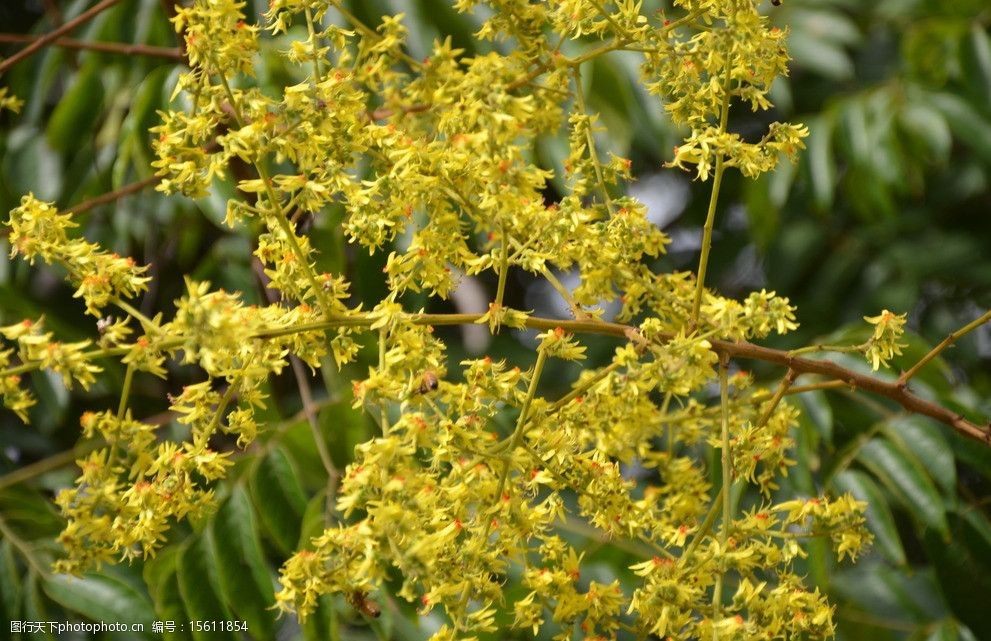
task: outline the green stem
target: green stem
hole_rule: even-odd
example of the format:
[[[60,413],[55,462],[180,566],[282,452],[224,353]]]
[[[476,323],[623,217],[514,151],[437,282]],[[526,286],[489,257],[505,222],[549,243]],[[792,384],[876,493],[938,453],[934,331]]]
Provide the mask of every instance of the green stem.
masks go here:
[[[116,297],[110,299],[114,304],[140,322],[145,332],[149,334],[157,331],[158,327],[152,320],[128,303]]]
[[[522,441],[526,431],[529,410],[535,395],[537,387],[543,371],[547,356],[546,351],[540,348],[524,401],[522,405],[515,429],[510,439],[508,448],[502,456],[503,464],[492,505],[486,512],[497,506],[505,490],[511,469],[512,455]],[[459,609],[462,613],[462,620],[456,624],[456,629],[463,629],[467,613],[467,605],[470,595],[467,588],[463,592]],[[491,533],[492,519],[486,518],[485,528],[481,540],[487,541]],[[485,518],[484,512],[479,512],[479,516]]]
[[[299,263],[304,275],[314,292],[328,320],[333,316],[331,312],[332,306],[326,294],[316,281],[316,275],[308,258],[300,246],[286,214],[271,184],[271,180],[264,163],[254,159],[253,164],[261,180],[270,203],[274,211],[272,212],[278,226],[285,236],[296,259]],[[235,120],[239,127],[244,128],[244,121],[240,108],[227,79],[225,74],[221,71],[215,60],[210,59],[217,71],[225,93],[230,103]]]
[[[913,377],[928,363],[935,358],[943,351],[959,339],[970,332],[991,320],[991,310],[990,310],[970,323],[950,334],[906,372],[901,375],[898,380],[898,385],[905,385]]]
[[[212,435],[220,425],[227,408],[234,396],[236,389],[236,385],[231,382],[221,399],[214,415],[206,431],[207,435]]]
[[[325,525],[329,527],[334,506],[334,500],[336,493],[336,486],[339,476],[339,472],[334,464],[327,445],[319,427],[317,408],[311,393],[305,371],[298,357],[292,354],[290,361],[300,394],[300,397],[313,440],[322,464],[328,476],[326,490]]]
[[[559,294],[570,308],[575,319],[585,318],[590,318],[576,301],[566,287],[554,275],[549,268],[545,266],[541,269],[541,273],[547,281]]]
[[[755,426],[757,428],[763,427],[767,422],[782,399],[786,394],[796,378],[797,374],[794,369],[789,369],[781,381],[774,395],[771,399],[769,404]]]
[[[722,180],[725,170],[725,155],[719,150],[717,158],[712,189],[706,219],[703,230],[703,238],[690,326],[697,327],[712,242],[712,235],[718,200],[721,189]],[[726,134],[730,104],[730,78],[731,66],[727,60],[725,77],[723,83],[723,99],[720,113],[719,136]]]
[[[722,520],[719,536],[721,554],[726,554],[732,517],[731,488],[732,483],[731,454],[731,445],[729,429],[728,366],[728,358],[724,356],[720,359],[719,377],[720,381],[720,404],[722,409],[721,432],[721,452],[722,486],[721,490],[722,504]],[[725,568],[721,567],[717,576],[712,599],[713,614],[712,619],[715,624],[722,617],[722,591]],[[718,641],[718,633],[714,626],[713,633],[713,639]]]
[[[674,424],[662,419],[662,423],[661,427],[667,427],[667,453],[669,462],[673,459],[674,453]],[[662,418],[667,416],[670,403],[673,397],[673,393],[669,391],[665,394],[660,411]]]
[[[614,362],[609,365],[601,369],[594,375],[586,380],[580,385],[576,387],[570,392],[550,406],[547,411],[547,415],[551,415],[555,413],[579,396],[585,393],[592,387],[612,373],[620,368],[620,363]]]
[[[500,224],[501,241],[501,245],[497,291],[494,306],[497,311],[502,308],[507,279],[509,268],[509,250],[510,240],[506,228],[506,224]]]
[[[588,113],[582,83],[580,69],[580,65],[575,65],[572,69],[575,86],[576,101],[578,108],[589,121],[586,131],[586,143],[588,147],[590,160],[591,160],[595,171],[597,181],[604,198],[604,202],[611,217],[615,215],[615,210],[604,179],[600,163],[592,130],[591,116]]]
[[[379,329],[378,348],[378,369],[380,374],[384,373],[386,365],[386,349],[388,329],[386,326]],[[388,403],[386,399],[383,399],[380,405],[380,423],[381,431],[384,436],[387,432],[389,427],[388,408]]]
[[[844,353],[851,353],[862,352],[868,347],[868,343],[863,343],[858,345],[851,345],[843,346],[818,344],[796,349],[789,352],[790,356],[795,356],[813,353],[825,352]]]
[[[127,366],[123,383],[117,414],[117,420],[121,421],[125,414],[133,380],[134,368],[133,362]]]
[[[678,562],[678,567],[685,567],[691,559],[703,540],[709,533],[716,519],[720,512],[723,500],[723,494],[721,491],[715,498],[711,506],[698,530],[681,556]]]
[[[313,69],[314,79],[314,85],[318,85],[322,79],[322,75],[319,58],[317,36],[315,31],[313,18],[311,10],[308,6],[304,12],[307,25],[308,34],[311,51],[311,61]]]
[[[799,539],[816,538],[830,536],[845,531],[842,529],[828,530],[822,531],[802,532],[775,530],[763,530],[748,528],[734,528],[735,532],[752,536],[768,536],[773,538],[786,539]]]
[[[376,42],[383,40],[382,35],[369,27],[356,16],[346,9],[339,0],[331,0],[331,4],[336,8],[347,21],[365,36]],[[404,52],[397,49],[396,56],[404,61],[413,69],[420,69],[423,65]]]
[[[512,435],[506,452],[503,457],[503,466],[495,497],[497,502],[500,498],[507,483],[512,460],[511,456],[513,451],[518,447],[525,433],[529,416],[529,409],[534,397],[547,357],[545,350],[539,350],[537,359],[524,401],[520,411],[516,427]]]
[[[590,0],[591,3],[600,15],[618,32],[622,32],[623,28],[604,8],[601,3],[596,0]]]

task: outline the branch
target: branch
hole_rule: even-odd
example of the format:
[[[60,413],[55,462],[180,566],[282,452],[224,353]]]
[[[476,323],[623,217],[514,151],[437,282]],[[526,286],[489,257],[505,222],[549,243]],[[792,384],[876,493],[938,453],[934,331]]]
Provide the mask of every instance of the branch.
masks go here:
[[[103,439],[92,441],[78,446],[72,449],[61,452],[31,464],[16,469],[0,477],[0,490],[15,485],[24,481],[73,463],[79,458],[95,450],[108,445]]]
[[[4,72],[17,63],[29,57],[44,47],[56,41],[60,38],[119,2],[122,0],[103,0],[103,1],[56,29],[40,37],[27,46],[8,58],[0,62],[0,73]]]
[[[159,176],[155,175],[146,179],[128,184],[114,191],[105,193],[82,202],[75,206],[69,208],[65,213],[80,214],[100,205],[113,202],[127,195],[141,191],[146,188],[158,184],[163,179]]]
[[[370,121],[374,121],[386,119],[393,115],[397,112],[390,108],[382,107],[366,113]],[[399,108],[403,114],[420,113],[430,109],[432,105],[425,103],[420,103],[405,107]]]
[[[950,334],[941,342],[929,352],[917,363],[907,371],[902,373],[898,380],[898,384],[903,386],[927,364],[960,338],[987,322],[991,321],[991,311],[988,311],[980,317],[956,331]]]
[[[762,361],[788,368],[797,376],[801,374],[818,374],[847,384],[850,388],[861,389],[892,400],[909,412],[928,416],[953,428],[965,436],[991,444],[991,422],[981,426],[944,407],[921,398],[896,381],[890,382],[854,371],[828,360],[816,360],[793,356],[789,352],[761,346],[746,341],[736,342],[710,339],[711,349],[721,356]],[[525,324],[527,328],[548,331],[559,327],[570,333],[595,334],[626,339],[638,329],[626,324],[596,320],[570,320],[535,317],[529,317]],[[378,319],[366,313],[362,313],[321,321],[259,331],[253,338],[263,339],[314,331],[323,331],[343,327],[369,327]],[[483,314],[437,314],[419,313],[405,315],[404,320],[418,325],[449,326],[475,324]],[[83,356],[88,360],[126,354],[131,348],[126,346],[90,351]],[[40,362],[33,361],[0,371],[0,377],[26,373],[40,368]],[[173,337],[160,344],[163,350],[178,347],[183,343],[183,338]],[[672,338],[669,334],[661,336],[664,341]]]
[[[798,373],[810,373],[823,375],[835,379],[846,381],[850,387],[862,389],[894,401],[908,411],[927,416],[948,425],[964,435],[991,445],[991,421],[982,427],[968,420],[962,415],[939,405],[923,399],[908,391],[907,387],[896,382],[889,382],[853,371],[828,360],[815,360],[791,356],[787,352],[764,347],[747,342],[734,343],[726,341],[712,340],[713,350],[719,353],[725,353],[735,357],[764,361],[790,368]]]
[[[844,382],[850,387],[862,389],[894,401],[908,411],[927,416],[950,426],[965,436],[991,444],[991,423],[980,426],[968,420],[960,414],[916,396],[903,385],[886,381],[848,369],[828,360],[815,360],[793,356],[785,351],[764,347],[751,343],[710,340],[713,351],[720,355],[767,362],[791,369],[795,374],[818,374]],[[564,320],[534,317],[528,317],[526,327],[545,331],[560,327],[568,332],[606,335],[625,339],[637,329],[625,324],[595,320]],[[291,333],[347,326],[370,326],[374,320],[370,317],[352,317],[320,323],[313,323],[308,327],[283,328],[259,333],[258,337],[275,336]],[[459,325],[475,323],[483,315],[479,314],[412,314],[407,317],[415,324],[436,325]]]
[[[95,41],[85,41],[68,38],[60,38],[50,43],[56,46],[69,49],[86,50],[126,55],[140,55],[170,59],[179,61],[183,59],[181,52],[178,48],[171,48],[132,43],[103,42]],[[37,40],[38,36],[10,33],[0,33],[0,43],[31,43]]]

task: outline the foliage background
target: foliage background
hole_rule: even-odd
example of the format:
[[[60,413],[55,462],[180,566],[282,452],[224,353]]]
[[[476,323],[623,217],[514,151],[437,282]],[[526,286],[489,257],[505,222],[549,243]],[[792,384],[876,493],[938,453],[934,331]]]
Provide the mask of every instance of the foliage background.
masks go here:
[[[753,182],[730,172],[717,225],[710,282],[729,296],[766,286],[797,303],[801,328],[779,348],[856,338],[861,317],[884,308],[907,312],[915,336],[901,364],[912,364],[928,347],[991,306],[991,9],[985,0],[787,0],[772,11],[778,24],[791,28],[792,75],[775,86],[776,110],[758,120],[736,107],[730,128],[757,136],[774,119],[808,123],[812,136],[799,164]],[[382,619],[369,623],[344,603],[328,602],[304,628],[269,612],[273,572],[291,550],[321,527],[323,472],[310,441],[293,377],[274,380],[269,435],[239,460],[220,511],[211,522],[175,530],[170,544],[154,562],[109,568],[75,583],[45,575],[25,560],[25,549],[43,563],[52,558],[60,519],[49,505],[51,493],[76,475],[67,451],[77,444],[79,414],[115,403],[124,373],[109,367],[103,382],[86,393],[68,395],[56,379],[33,373],[32,384],[41,397],[29,429],[7,414],[0,416],[0,608],[3,619],[121,621],[246,619],[256,638],[322,638],[332,617],[349,628],[348,638],[423,639],[405,605],[386,602]],[[811,495],[822,489],[849,490],[871,503],[869,521],[877,539],[874,551],[855,566],[836,567],[826,548],[812,545],[806,569],[811,581],[832,594],[842,639],[991,639],[986,608],[991,582],[991,451],[923,419],[901,416],[885,403],[840,391],[802,395],[808,416],[798,430],[799,464],[783,491]],[[174,60],[47,48],[0,79],[27,103],[21,115],[0,114],[0,212],[9,210],[29,191],[64,208],[151,176],[149,130],[167,101],[178,70]],[[263,301],[247,239],[220,226],[230,188],[221,186],[207,199],[192,201],[144,189],[79,216],[87,238],[153,265],[154,286],[143,301],[142,312],[168,307],[179,295],[184,273]],[[585,78],[591,108],[602,113],[602,146],[632,159],[639,181],[631,187],[675,241],[656,269],[694,269],[709,186],[660,167],[680,137],[657,102],[637,87],[637,55],[619,53],[595,62]],[[91,337],[96,328],[56,272],[0,259],[0,324],[44,314],[49,327],[68,341]],[[981,421],[991,416],[991,329],[983,327],[960,342],[945,361],[925,369],[913,387]],[[478,17],[458,15],[440,0],[369,0],[348,5],[372,25],[381,14],[406,12],[413,57],[422,57],[433,38],[450,34],[456,46],[473,52]],[[176,46],[160,0],[126,0],[72,34],[78,39]],[[360,300],[378,301],[386,291],[380,275],[385,256],[341,249],[338,211],[314,219],[311,233],[328,271],[346,271]],[[350,393],[330,367],[323,369],[336,396],[319,395],[320,421],[340,467],[372,432],[363,415],[350,409]],[[0,26],[13,33],[44,33],[91,3],[19,0],[0,3]],[[165,396],[196,376],[189,368],[175,370],[168,384],[142,376],[133,396],[138,413],[173,431]],[[530,351],[527,337],[506,332],[496,340],[451,329],[451,359],[481,351],[512,360]],[[638,557],[579,529],[598,580],[609,581]],[[565,317],[551,292],[511,274],[507,305]],[[262,83],[282,83],[285,71],[273,44],[263,54],[258,76]],[[565,140],[548,138],[536,147],[547,163],[559,163],[566,152]],[[491,289],[495,283],[468,281],[454,304],[472,312],[472,292]],[[45,460],[46,472],[19,483],[26,465]],[[605,340],[589,349],[592,360],[612,349]],[[555,376],[563,390],[576,372],[561,370]]]

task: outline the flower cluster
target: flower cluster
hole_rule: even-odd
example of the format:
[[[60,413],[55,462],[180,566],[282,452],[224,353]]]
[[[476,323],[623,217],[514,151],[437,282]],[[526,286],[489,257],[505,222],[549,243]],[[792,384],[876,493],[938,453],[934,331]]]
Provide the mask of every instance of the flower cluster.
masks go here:
[[[11,255],[21,255],[31,263],[37,257],[50,264],[58,264],[67,270],[70,282],[78,288],[73,296],[83,298],[88,312],[99,317],[102,309],[115,300],[131,298],[146,290],[149,278],[143,275],[147,267],[137,265],[134,260],[103,250],[97,245],[78,238],[69,238],[68,231],[77,225],[71,221],[71,215],[60,213],[52,204],[39,201],[32,195],[25,195],[19,206],[11,211],[8,223],[10,229]]]
[[[873,326],[873,334],[867,342],[865,348],[865,356],[875,371],[882,365],[887,366],[892,357],[902,354],[901,349],[906,345],[898,341],[904,333],[904,327],[906,320],[906,314],[896,314],[885,309],[878,316],[863,318]]]
[[[7,87],[0,87],[0,112],[5,109],[18,114],[23,106],[24,101],[12,94],[8,94],[9,88]]]
[[[406,29],[400,15],[366,26],[334,1],[272,0],[263,25],[248,24],[242,1],[195,0],[178,8],[174,24],[185,40],[190,67],[178,80],[174,105],[153,131],[160,191],[203,197],[217,181],[232,180],[239,196],[228,201],[226,223],[256,240],[254,253],[279,301],[264,307],[190,277],[170,319],[146,317],[125,302],[145,289],[144,267],[70,236],[71,218],[27,195],[8,221],[13,253],[62,266],[92,315],[116,305],[126,316],[100,318],[98,343],[59,343],[35,321],[0,328],[13,347],[0,351],[4,404],[25,418],[33,400],[19,385],[19,374],[44,367],[86,387],[99,371],[93,359],[116,354],[128,368],[119,410],[83,414],[82,432],[108,445],[79,462],[82,476],[56,499],[66,518],[64,571],[156,553],[174,522],[209,514],[216,483],[225,479],[235,447],[217,447],[225,433],[246,449],[263,429],[264,381],[283,372],[293,354],[315,371],[332,355],[339,367],[359,357],[359,332],[377,340],[378,360],[352,385],[353,405],[374,417],[377,436],[359,445],[333,499],[340,518],[289,558],[280,571],[277,606],[306,617],[324,595],[343,595],[353,604],[382,589],[449,619],[433,639],[474,639],[503,625],[564,639],[576,628],[588,638],[615,638],[620,631],[682,639],[826,638],[833,632],[832,611],[822,594],[804,589],[795,567],[805,537],[826,537],[840,557],[855,557],[867,542],[862,505],[848,497],[782,500],[776,480],[788,471],[797,408],[757,388],[747,374],[730,377],[720,345],[787,333],[798,326],[789,300],[762,289],[737,302],[706,290],[703,276],[652,271],[670,239],[649,220],[644,204],[622,194],[632,162],[603,152],[598,119],[583,96],[582,64],[620,49],[640,52],[647,89],[665,99],[672,119],[688,130],[670,165],[693,168],[700,180],[734,167],[749,177],[769,170],[801,148],[804,126],[775,123],[753,144],[726,130],[731,101],[766,110],[771,82],[785,72],[784,32],[770,28],[753,0],[679,0],[677,20],[641,13],[641,2],[491,0],[477,36],[518,46],[467,57],[448,40],[435,41],[428,57],[417,61],[405,52]],[[316,268],[320,247],[295,223],[303,215],[322,216],[333,205],[343,212],[342,235],[361,250],[384,253],[388,294],[365,309],[353,305],[347,278]],[[452,363],[432,324],[438,322],[538,329],[534,362],[525,367],[486,357]],[[168,376],[170,363],[196,364],[206,376],[169,399],[185,437],[167,440],[132,415],[126,399],[135,376]],[[566,327],[507,306],[506,287],[513,269],[547,278],[576,314]],[[638,554],[622,577],[600,578],[561,528],[577,521],[609,541],[626,541]],[[498,285],[485,315],[411,312],[410,299],[447,298],[463,275],[489,274]],[[585,368],[564,397],[546,393],[546,371],[590,355],[581,330],[621,340],[607,365]],[[253,77],[259,42],[266,32],[286,44],[286,85],[262,88]],[[886,312],[877,318],[867,355],[876,367],[898,353],[903,318]],[[560,132],[568,139],[559,176],[534,150],[534,140]],[[526,596],[506,605],[503,584],[518,580]],[[619,325],[601,320],[608,301],[620,301]],[[719,480],[702,452],[717,450],[724,456]],[[570,291],[552,274],[574,270],[581,282]],[[747,512],[727,499],[734,483],[745,490]],[[332,4],[352,28],[328,24]],[[552,177],[564,186],[555,203],[547,200]],[[480,2],[459,0],[454,7],[469,12]]]

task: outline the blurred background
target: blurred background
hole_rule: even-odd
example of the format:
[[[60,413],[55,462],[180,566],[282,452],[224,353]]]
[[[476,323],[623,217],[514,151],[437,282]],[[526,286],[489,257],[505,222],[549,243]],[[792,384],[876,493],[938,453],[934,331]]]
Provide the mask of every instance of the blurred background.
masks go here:
[[[812,132],[799,162],[753,182],[728,171],[716,227],[710,284],[732,297],[765,287],[791,299],[802,327],[774,347],[864,339],[863,317],[885,309],[909,313],[910,347],[896,365],[909,366],[944,336],[991,308],[991,7],[986,0],[785,0],[780,7],[764,7],[777,25],[790,29],[791,75],[774,86],[775,110],[757,114],[734,105],[730,128],[757,139],[773,120],[804,122]],[[6,620],[123,620],[248,619],[256,638],[322,638],[330,621],[339,618],[354,638],[423,639],[406,605],[388,602],[384,618],[370,625],[342,603],[327,602],[307,626],[273,618],[266,582],[298,542],[319,531],[323,483],[293,377],[271,381],[270,434],[259,449],[239,459],[237,476],[216,520],[203,529],[179,528],[155,562],[108,568],[74,583],[44,575],[24,560],[25,547],[43,561],[53,557],[60,519],[50,506],[51,492],[72,482],[80,413],[115,405],[124,371],[108,362],[105,378],[88,392],[67,393],[55,377],[31,374],[39,399],[28,428],[7,412],[0,416],[0,607]],[[50,46],[10,70],[0,83],[26,102],[20,114],[0,112],[0,211],[9,211],[28,191],[65,209],[78,208],[81,234],[151,266],[154,282],[141,311],[166,310],[182,291],[182,273],[265,302],[251,258],[251,237],[221,225],[232,186],[220,183],[208,199],[168,198],[152,190],[149,127],[156,125],[181,69],[165,0],[125,0],[67,36],[76,40],[148,45],[147,55]],[[807,410],[797,431],[798,462],[781,493],[851,492],[870,503],[868,518],[877,543],[858,565],[837,565],[826,548],[813,542],[803,571],[837,603],[838,638],[851,641],[991,639],[991,449],[876,399],[840,392],[802,394],[796,401]],[[657,271],[695,269],[710,185],[662,166],[683,134],[666,119],[662,105],[639,86],[638,53],[617,52],[582,69],[591,108],[601,114],[600,148],[632,159],[637,181],[629,187],[673,240]],[[9,246],[0,239],[0,325],[40,317],[63,340],[94,338],[97,328],[57,271],[6,259]],[[915,379],[913,389],[982,423],[991,418],[991,325],[971,333]],[[413,58],[422,58],[435,38],[448,36],[469,55],[479,48],[472,35],[486,14],[459,15],[442,0],[365,0],[348,4],[369,25],[385,14],[405,12]],[[347,273],[358,301],[374,304],[386,293],[380,272],[386,257],[341,247],[338,210],[314,218],[310,232],[325,269]],[[370,437],[371,425],[350,407],[350,389],[339,384],[368,370],[361,360],[340,374],[324,368],[329,397],[319,386],[320,421],[339,465],[348,463],[354,444]],[[0,52],[10,56],[29,36],[48,32],[94,4],[86,1],[6,0],[0,7]],[[508,333],[499,336],[449,330],[451,363],[482,352],[528,365],[532,336]],[[168,382],[142,377],[133,393],[139,416],[161,424],[165,435],[181,433],[167,412],[166,394],[197,378],[192,368],[175,367]],[[507,304],[561,318],[569,314],[549,287],[511,272]],[[494,282],[467,279],[452,303],[409,299],[409,307],[471,311],[486,300]],[[631,554],[588,536],[588,557],[603,580],[626,573]],[[232,593],[216,541],[232,536],[254,579]],[[267,39],[257,66],[260,85],[281,87],[290,76],[277,50],[285,43]],[[533,154],[544,165],[558,168],[567,154],[566,133],[537,140]],[[90,199],[133,185],[133,192],[104,205]],[[615,343],[591,343],[590,362],[607,357]],[[563,391],[578,370],[562,367],[555,378]],[[255,21],[268,3],[249,0],[246,12]],[[781,373],[753,365],[759,381]],[[645,12],[671,8],[645,0]],[[851,367],[866,368],[858,359],[838,358]],[[157,638],[108,634],[98,638]]]

